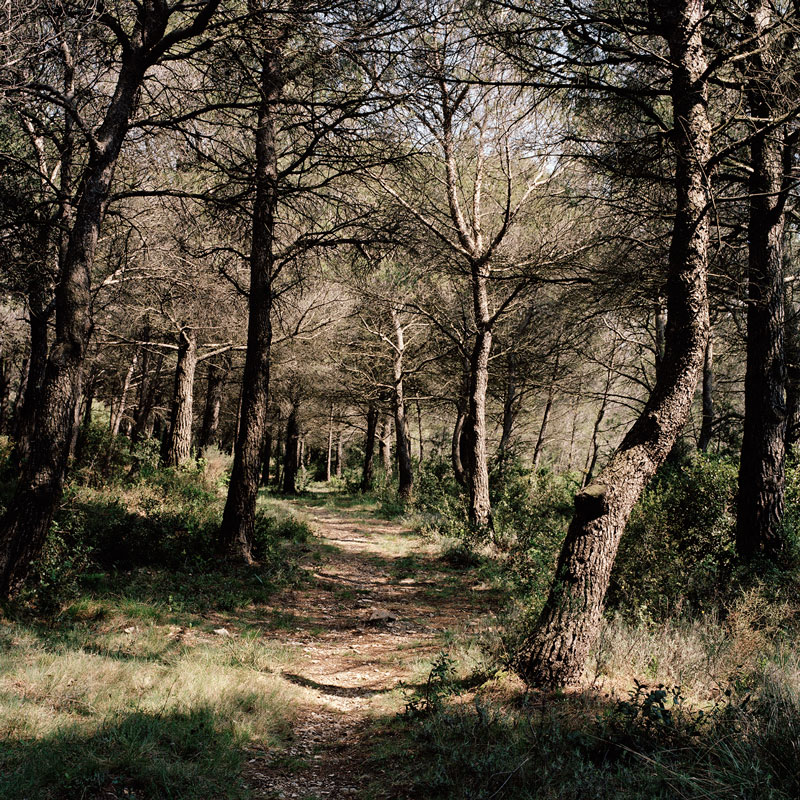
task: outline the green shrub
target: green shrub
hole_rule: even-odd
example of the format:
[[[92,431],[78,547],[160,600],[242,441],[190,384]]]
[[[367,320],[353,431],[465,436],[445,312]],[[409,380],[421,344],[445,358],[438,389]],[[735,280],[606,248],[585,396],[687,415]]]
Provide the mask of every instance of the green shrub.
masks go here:
[[[608,607],[628,612],[646,613],[661,620],[679,611],[693,612],[722,605],[729,595],[735,559],[734,536],[737,469],[735,463],[726,458],[698,455],[691,461],[680,465],[666,464],[661,468],[634,509],[621,542],[609,587]]]

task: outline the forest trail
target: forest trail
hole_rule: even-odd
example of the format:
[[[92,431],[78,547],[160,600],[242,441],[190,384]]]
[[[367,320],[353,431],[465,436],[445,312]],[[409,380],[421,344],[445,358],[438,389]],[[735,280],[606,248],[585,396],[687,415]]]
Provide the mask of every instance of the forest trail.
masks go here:
[[[372,721],[402,711],[404,698],[401,681],[410,687],[427,677],[431,661],[442,649],[450,633],[474,629],[489,610],[489,591],[468,571],[455,571],[443,562],[435,547],[410,529],[379,518],[364,508],[341,510],[315,506],[301,499],[291,505],[310,523],[323,546],[323,559],[312,568],[313,580],[301,588],[283,592],[273,600],[273,612],[286,614],[287,630],[275,640],[295,646],[300,654],[282,674],[286,680],[312,690],[314,702],[297,710],[291,742],[286,749],[266,753],[248,761],[247,778],[255,798],[296,800],[328,800],[365,797],[368,784],[372,787],[368,797],[395,797],[388,793],[373,793],[381,775],[370,774],[366,742]]]

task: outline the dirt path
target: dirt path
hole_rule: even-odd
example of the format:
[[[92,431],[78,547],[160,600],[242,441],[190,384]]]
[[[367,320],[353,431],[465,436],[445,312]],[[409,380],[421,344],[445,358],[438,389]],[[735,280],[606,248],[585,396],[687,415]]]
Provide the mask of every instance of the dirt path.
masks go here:
[[[402,709],[403,697],[397,682],[413,683],[426,677],[430,658],[442,650],[445,632],[471,629],[486,612],[488,598],[483,586],[476,585],[469,574],[455,572],[444,564],[432,546],[406,528],[377,518],[362,510],[340,512],[296,502],[295,506],[308,520],[323,543],[324,559],[313,568],[314,579],[309,587],[284,593],[275,600],[274,610],[287,616],[286,632],[276,639],[296,646],[302,654],[282,675],[286,680],[313,690],[314,704],[298,709],[291,745],[281,752],[258,755],[249,762],[248,779],[255,797],[294,800],[329,800],[364,796],[365,785],[379,776],[367,774],[365,738],[372,718],[391,715]]]

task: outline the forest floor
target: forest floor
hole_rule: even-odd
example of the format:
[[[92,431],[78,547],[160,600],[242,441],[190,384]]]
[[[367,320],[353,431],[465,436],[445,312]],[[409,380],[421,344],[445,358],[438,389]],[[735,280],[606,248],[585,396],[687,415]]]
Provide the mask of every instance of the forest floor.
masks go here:
[[[312,690],[295,717],[288,747],[249,759],[246,772],[255,797],[307,799],[402,796],[402,789],[392,784],[391,776],[382,777],[371,759],[380,722],[403,711],[405,701],[423,688],[437,655],[457,643],[469,642],[482,627],[491,624],[495,593],[473,570],[454,569],[443,560],[438,547],[399,523],[379,518],[368,506],[330,507],[324,495],[293,501],[294,509],[311,524],[323,548],[323,559],[313,570],[313,580],[303,588],[287,590],[275,597],[272,611],[289,615],[297,622],[282,640],[296,647],[297,656],[281,672],[286,681]]]
[[[398,759],[408,745],[399,716],[409,702],[422,697],[433,666],[447,652],[449,685],[470,687],[486,659],[478,643],[484,629],[494,624],[493,608],[501,601],[497,590],[482,579],[480,568],[452,566],[442,555],[441,545],[382,515],[377,501],[317,490],[291,500],[263,497],[265,511],[280,518],[295,517],[312,528],[313,538],[275,544],[284,555],[245,570],[163,569],[153,566],[86,576],[78,597],[51,615],[0,617],[0,800],[90,800],[176,798],[187,800],[342,800],[393,800],[416,796],[404,784],[408,761]],[[123,527],[138,522],[135,513],[113,503],[88,508],[88,513],[119,516]]]

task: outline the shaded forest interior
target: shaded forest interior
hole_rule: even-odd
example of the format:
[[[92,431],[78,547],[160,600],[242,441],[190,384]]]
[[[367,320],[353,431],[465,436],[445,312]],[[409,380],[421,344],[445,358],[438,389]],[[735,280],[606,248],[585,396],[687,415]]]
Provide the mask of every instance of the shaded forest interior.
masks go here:
[[[35,0],[7,7],[0,31],[0,798],[552,798],[798,798],[800,749],[800,310],[798,244],[800,6],[797,2],[680,0],[561,2],[282,2],[223,0],[97,3]]]

